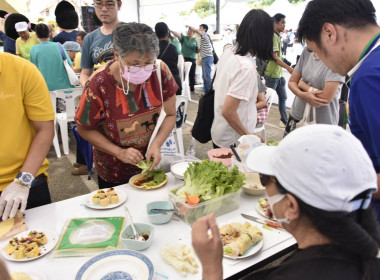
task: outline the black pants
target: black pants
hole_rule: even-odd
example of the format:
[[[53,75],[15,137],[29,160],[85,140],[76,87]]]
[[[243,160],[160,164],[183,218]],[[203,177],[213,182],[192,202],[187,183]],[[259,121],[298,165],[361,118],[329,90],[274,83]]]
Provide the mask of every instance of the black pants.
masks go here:
[[[192,92],[194,91],[195,81],[196,63],[196,59],[195,59],[184,57],[185,62],[190,62],[192,63],[189,74],[189,78],[190,90]]]
[[[79,148],[79,146],[77,142],[76,153],[76,163],[84,165],[86,165],[85,159],[84,158]]]
[[[124,183],[116,183],[108,182],[102,179],[98,176],[97,175],[98,181],[99,189],[103,189],[110,188],[123,184]]]
[[[173,76],[178,86],[178,91],[177,89],[176,95],[181,95],[182,93],[182,82],[180,77],[179,74],[173,74]]]
[[[51,199],[47,181],[47,177],[43,174],[41,174],[34,179],[36,179],[33,184],[30,190],[27,202],[27,208],[25,209],[28,209],[44,205],[49,204],[51,203]],[[1,196],[1,191],[0,194]]]

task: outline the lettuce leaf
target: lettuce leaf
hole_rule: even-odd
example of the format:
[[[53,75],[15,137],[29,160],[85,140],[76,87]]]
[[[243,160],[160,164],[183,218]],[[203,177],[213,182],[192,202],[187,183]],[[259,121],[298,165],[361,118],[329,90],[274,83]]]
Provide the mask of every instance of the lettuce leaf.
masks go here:
[[[153,177],[153,180],[148,182],[144,183],[144,185],[149,186],[156,186],[163,182],[166,178],[166,176],[163,170],[161,169],[154,169],[156,170],[146,172],[146,176],[145,174],[144,178],[149,178]]]
[[[151,161],[148,163],[147,164],[146,160],[142,160],[142,161],[136,164],[136,166],[142,169],[141,173],[144,173],[148,171],[151,167],[153,163],[153,161]]]

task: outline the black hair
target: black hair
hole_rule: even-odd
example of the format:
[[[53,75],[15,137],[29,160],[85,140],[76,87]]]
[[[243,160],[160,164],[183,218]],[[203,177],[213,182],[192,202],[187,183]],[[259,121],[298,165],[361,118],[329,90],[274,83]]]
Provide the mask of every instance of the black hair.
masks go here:
[[[277,23],[281,21],[281,19],[286,18],[286,16],[284,14],[278,13],[273,16],[273,21]]]
[[[49,38],[49,34],[50,34],[49,28],[46,24],[42,23],[38,24],[37,24],[35,28],[35,31],[38,38]]]
[[[272,19],[265,11],[257,9],[253,9],[247,13],[243,19],[237,31],[236,38],[236,54],[243,56],[250,52],[255,56],[261,59],[266,60],[273,59],[273,36],[274,32]]]
[[[377,220],[375,211],[372,205],[366,209],[360,209],[351,213],[342,211],[327,211],[316,208],[305,203],[294,194],[287,191],[276,178],[276,186],[279,193],[286,194],[288,193],[294,196],[300,208],[301,215],[305,215],[320,233],[329,238],[343,250],[359,257],[364,261],[368,261],[368,260],[376,257],[379,251],[380,243],[380,227]]]
[[[77,34],[77,38],[79,35],[82,39],[82,41],[87,34],[85,31],[79,31]]]
[[[0,10],[0,18],[4,18],[6,14],[7,15],[9,13],[3,10]]]
[[[206,24],[200,24],[200,26],[204,28],[206,31],[207,33],[208,29],[208,25]]]
[[[330,0],[315,0],[308,3],[299,23],[297,31],[300,41],[307,39],[314,42],[320,47],[321,31],[325,23],[329,23],[342,25],[347,28],[356,28],[358,29],[366,27],[368,25],[377,25],[376,20],[375,8],[370,0],[334,0],[334,3]]]
[[[163,38],[167,36],[168,34],[169,29],[166,23],[162,22],[158,22],[155,26],[155,32],[158,38]]]

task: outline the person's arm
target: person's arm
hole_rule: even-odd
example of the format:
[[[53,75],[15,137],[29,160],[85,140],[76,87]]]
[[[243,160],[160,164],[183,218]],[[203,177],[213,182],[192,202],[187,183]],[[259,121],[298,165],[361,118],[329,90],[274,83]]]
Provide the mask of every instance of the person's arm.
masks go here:
[[[277,55],[278,52],[276,51],[274,52],[273,53],[274,61],[275,61],[277,65],[281,66],[281,67],[286,69],[291,75],[294,69],[293,68],[289,66],[280,59]]]
[[[377,199],[380,199],[380,173],[377,173],[377,180],[378,190],[377,192],[373,194],[373,197]]]
[[[322,91],[309,86],[308,85],[307,91],[302,90],[299,86],[299,82],[302,78],[301,74],[294,70],[289,80],[288,85],[289,88],[294,94],[314,107],[327,106],[328,104],[327,100],[318,97],[317,95],[322,93]]]
[[[257,109],[261,109],[267,107],[268,105],[267,101],[264,94],[260,92],[259,91],[257,98],[256,107]]]
[[[194,32],[200,35],[201,36],[202,36],[202,32],[200,30],[188,25],[186,25],[186,28],[188,28]]]
[[[209,280],[219,280],[223,279],[223,268],[222,264],[223,254],[223,249],[218,227],[213,213],[197,220],[192,226],[192,244],[195,251],[201,263],[202,267],[202,278]],[[211,236],[209,236],[208,231],[211,230]]]
[[[233,129],[239,134],[241,135],[245,135],[249,134],[249,131],[245,128],[240,119],[237,113],[238,108],[241,101],[242,100],[229,96],[227,96],[225,100],[224,104],[222,108],[222,115]]]
[[[168,100],[164,102],[164,108],[166,115],[162,123],[156,136],[147,152],[146,157],[148,163],[153,157],[153,163],[150,170],[153,170],[158,164],[161,160],[161,147],[166,140],[173,128],[175,124],[176,120],[176,100],[175,95]]]
[[[93,71],[92,69],[86,68],[82,68],[80,74],[81,72],[80,77],[80,84],[83,88],[90,77]]]
[[[4,26],[4,19],[2,18],[0,18],[0,32],[5,33]]]
[[[175,31],[171,30],[170,31],[174,36],[178,38],[179,41],[181,41],[182,35],[179,33]]]

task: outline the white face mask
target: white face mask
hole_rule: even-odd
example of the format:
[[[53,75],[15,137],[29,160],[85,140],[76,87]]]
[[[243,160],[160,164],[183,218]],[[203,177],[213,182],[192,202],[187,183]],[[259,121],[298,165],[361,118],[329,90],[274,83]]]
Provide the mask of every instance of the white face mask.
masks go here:
[[[285,223],[289,224],[290,222],[288,218],[276,218],[274,212],[274,208],[273,210],[274,205],[286,197],[286,195],[284,194],[277,194],[273,196],[269,196],[266,194],[267,199],[270,206],[270,208],[273,214],[273,216],[279,224],[283,225],[283,223]]]

